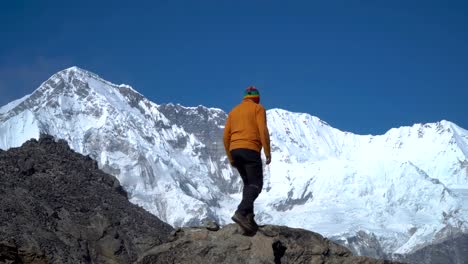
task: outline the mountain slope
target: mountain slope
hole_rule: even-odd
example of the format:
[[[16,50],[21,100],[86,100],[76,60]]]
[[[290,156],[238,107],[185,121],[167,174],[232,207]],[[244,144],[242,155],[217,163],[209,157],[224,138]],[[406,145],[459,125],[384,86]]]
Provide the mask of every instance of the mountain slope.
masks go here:
[[[2,211],[0,215],[0,263],[129,263],[135,261],[149,248],[167,242],[167,238],[172,229],[168,224],[162,222],[158,218],[128,201],[126,192],[122,188],[115,177],[106,174],[99,170],[96,162],[71,150],[64,141],[55,142],[53,138],[46,136],[37,140],[28,141],[20,148],[14,148],[0,153],[0,207]]]
[[[391,129],[384,135],[357,135],[332,128],[326,122],[307,114],[293,113],[278,108],[266,111],[272,140],[273,162],[266,168],[264,189],[256,205],[259,222],[299,227],[314,230],[340,241],[347,241],[361,232],[367,233],[385,254],[410,252],[445,238],[444,231],[448,227],[461,233],[466,232],[468,215],[461,194],[468,186],[468,132],[449,121]],[[222,143],[222,135],[226,114],[223,110],[200,107],[185,107],[173,104],[159,105],[149,101],[129,86],[112,84],[91,73],[73,66],[54,75],[30,95],[0,109],[0,148],[8,149],[44,132],[66,140],[74,150],[93,157],[104,171],[116,175],[129,194],[131,201],[140,205],[174,226],[198,225],[203,218],[212,218],[222,223],[228,223],[240,196],[241,184],[238,176],[226,159]],[[357,253],[363,241],[348,241]]]

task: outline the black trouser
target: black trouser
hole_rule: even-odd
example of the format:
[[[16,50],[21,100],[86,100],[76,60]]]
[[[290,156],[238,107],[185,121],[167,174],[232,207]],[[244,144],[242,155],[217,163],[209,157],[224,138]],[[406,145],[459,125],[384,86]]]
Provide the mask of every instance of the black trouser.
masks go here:
[[[234,162],[234,165],[237,169],[243,181],[243,193],[242,200],[239,205],[237,211],[243,215],[246,215],[253,212],[254,206],[254,202],[262,190],[263,184],[262,159],[259,152],[253,150],[247,149],[235,149],[230,152]]]

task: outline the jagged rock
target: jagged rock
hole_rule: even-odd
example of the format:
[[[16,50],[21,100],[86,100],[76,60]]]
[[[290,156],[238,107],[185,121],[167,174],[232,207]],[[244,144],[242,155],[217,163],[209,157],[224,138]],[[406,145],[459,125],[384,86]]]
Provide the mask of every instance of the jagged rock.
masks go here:
[[[447,263],[460,264],[468,264],[468,234],[456,234],[455,236],[451,237],[440,243],[427,246],[414,252],[405,256],[398,256],[402,261],[406,261],[413,264],[443,264]]]
[[[46,256],[42,252],[38,251],[30,250],[27,251],[23,250],[19,250],[18,246],[13,243],[6,241],[0,241],[0,263],[14,264],[19,263],[49,264]]]
[[[125,192],[116,178],[98,170],[96,162],[71,150],[65,141],[61,140],[57,142],[50,136],[43,136],[38,140],[30,140],[21,147],[0,152],[0,263],[132,263],[146,250],[167,241],[168,234],[172,231],[172,227],[157,218],[140,207],[130,203]]]
[[[255,236],[244,236],[238,226],[234,224],[228,224],[218,231],[210,231],[205,228],[182,228],[172,233],[171,242],[156,246],[147,251],[137,262],[138,264],[167,263],[214,263],[236,264],[249,263],[253,264],[268,263],[326,263],[331,264],[338,263],[384,264],[397,263],[384,260],[377,260],[365,257],[353,256],[349,250],[323,237],[319,234],[301,229],[290,228],[282,226],[267,225],[260,228]]]
[[[342,237],[331,237],[330,239],[347,248],[351,250],[355,255],[366,256],[376,258],[391,258],[391,256],[388,256],[384,251],[377,237],[372,233],[368,234],[367,232],[361,230],[354,235],[350,235],[344,238]]]
[[[218,231],[220,228],[219,224],[214,221],[209,219],[206,219],[202,221],[202,222],[206,229],[207,229],[211,231]]]

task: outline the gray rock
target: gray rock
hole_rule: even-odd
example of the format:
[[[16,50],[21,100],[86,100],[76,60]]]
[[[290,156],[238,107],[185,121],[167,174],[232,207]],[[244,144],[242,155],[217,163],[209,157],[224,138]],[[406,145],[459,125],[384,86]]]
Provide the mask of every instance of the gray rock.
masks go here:
[[[219,224],[214,221],[209,219],[206,219],[202,221],[203,224],[207,230],[212,231],[218,231],[220,228]]]
[[[380,264],[397,262],[353,256],[349,250],[323,237],[319,234],[304,230],[278,226],[268,225],[261,227],[255,236],[244,236],[241,229],[236,224],[230,224],[215,232],[202,227],[182,228],[172,234],[172,242],[167,243],[156,246],[145,252],[137,262],[138,264],[165,263],[220,263],[231,264],[253,263],[327,263],[331,264],[345,263]]]
[[[449,238],[442,242],[435,244],[430,245],[416,251],[408,255],[404,256],[398,256],[403,261],[407,261],[408,263],[421,264],[468,264],[468,234],[457,234],[454,236]]]
[[[366,256],[374,258],[392,258],[384,252],[380,243],[377,237],[372,233],[369,234],[364,231],[359,231],[354,235],[348,236],[347,235],[345,239],[332,237],[331,239],[337,243],[350,249],[353,254],[362,256]]]

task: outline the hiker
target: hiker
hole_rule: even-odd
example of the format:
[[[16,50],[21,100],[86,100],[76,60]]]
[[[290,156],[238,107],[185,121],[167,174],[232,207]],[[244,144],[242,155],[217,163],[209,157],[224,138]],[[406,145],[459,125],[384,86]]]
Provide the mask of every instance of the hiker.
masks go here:
[[[260,95],[258,90],[253,86],[249,86],[246,90],[242,102],[231,110],[228,116],[224,130],[224,134],[223,139],[226,152],[230,162],[238,171],[243,181],[243,190],[242,199],[234,215],[232,216],[232,220],[241,226],[247,234],[255,234],[258,229],[258,226],[254,219],[254,202],[262,190],[263,182],[263,176],[261,154],[262,146],[264,151],[267,165],[271,163],[270,142],[269,133],[267,125],[266,112],[263,106],[259,104],[260,100]]]

